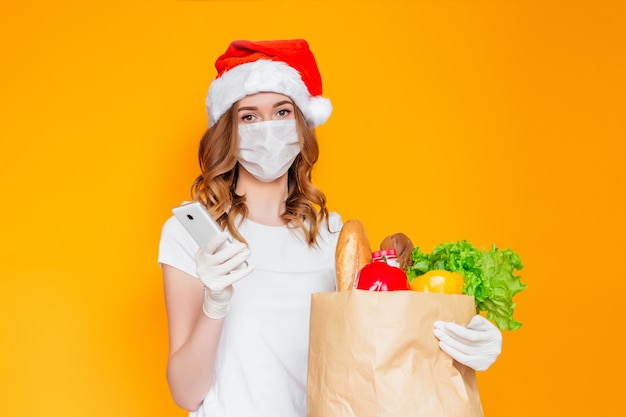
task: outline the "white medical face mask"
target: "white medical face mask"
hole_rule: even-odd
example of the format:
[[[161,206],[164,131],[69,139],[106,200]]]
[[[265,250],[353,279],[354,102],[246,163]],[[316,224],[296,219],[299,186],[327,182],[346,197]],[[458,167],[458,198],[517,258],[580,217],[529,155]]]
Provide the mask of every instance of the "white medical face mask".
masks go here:
[[[295,119],[290,120],[280,120],[259,122],[250,124],[239,125],[238,129],[239,139],[239,149],[238,160],[241,165],[257,179],[264,182],[272,182],[285,174],[294,161],[300,151]]]

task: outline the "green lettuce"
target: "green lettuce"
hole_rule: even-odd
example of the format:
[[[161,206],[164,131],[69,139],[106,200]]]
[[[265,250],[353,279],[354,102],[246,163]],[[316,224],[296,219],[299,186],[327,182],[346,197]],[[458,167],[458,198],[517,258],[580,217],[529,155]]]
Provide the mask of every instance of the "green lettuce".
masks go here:
[[[430,270],[441,269],[453,272],[459,272],[464,278],[462,292],[466,295],[474,296],[475,300],[477,313],[486,311],[486,317],[494,322],[497,327],[503,330],[515,330],[521,327],[521,323],[512,318],[515,305],[513,301],[513,296],[525,289],[526,285],[521,282],[521,277],[516,275],[514,271],[523,269],[523,264],[519,255],[510,249],[498,249],[494,244],[490,250],[479,250],[466,240],[454,242],[446,242],[436,246],[430,254],[422,252],[418,246],[412,252],[413,264],[405,270],[410,281]]]

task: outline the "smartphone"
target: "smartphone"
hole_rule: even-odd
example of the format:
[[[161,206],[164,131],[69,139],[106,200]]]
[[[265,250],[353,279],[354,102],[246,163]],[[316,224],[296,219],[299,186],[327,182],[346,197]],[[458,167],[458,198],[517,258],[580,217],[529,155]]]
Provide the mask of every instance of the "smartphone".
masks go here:
[[[203,205],[199,202],[189,202],[176,207],[172,209],[173,214],[198,245],[202,248],[206,247],[207,243],[215,236],[223,231],[223,230]],[[227,241],[224,245],[232,243],[233,239],[229,236]],[[245,262],[238,268],[245,268],[248,264]]]
[[[223,231],[222,229],[206,209],[200,202],[185,203],[172,209],[174,215],[199,246],[204,248],[211,239]],[[229,242],[233,241],[229,236]]]

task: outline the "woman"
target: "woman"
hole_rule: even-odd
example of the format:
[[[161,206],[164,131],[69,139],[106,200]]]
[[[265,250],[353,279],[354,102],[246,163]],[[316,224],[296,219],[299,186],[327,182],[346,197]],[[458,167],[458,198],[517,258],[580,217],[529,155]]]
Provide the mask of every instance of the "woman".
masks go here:
[[[338,214],[327,212],[325,196],[311,183],[311,171],[318,157],[318,146],[314,128],[327,120],[332,110],[329,100],[322,97],[321,78],[314,58],[305,40],[257,42],[234,41],[216,63],[218,75],[211,85],[207,98],[209,128],[201,141],[199,154],[201,173],[193,185],[194,199],[201,201],[236,240],[233,244],[222,247],[227,238],[226,231],[203,248],[198,247],[173,217],[167,220],[162,232],[159,257],[163,270],[170,343],[167,378],[174,401],[195,416],[306,416],[306,390],[310,293],[335,290],[334,252],[342,222]],[[445,350],[458,360],[476,369],[487,369],[500,353],[502,334],[490,323],[478,315],[467,328],[449,323],[438,323],[435,332]]]

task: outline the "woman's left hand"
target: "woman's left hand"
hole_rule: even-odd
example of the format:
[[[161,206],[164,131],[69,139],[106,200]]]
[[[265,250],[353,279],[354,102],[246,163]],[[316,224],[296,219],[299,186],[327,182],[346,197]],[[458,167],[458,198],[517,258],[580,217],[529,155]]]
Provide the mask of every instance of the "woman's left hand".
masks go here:
[[[465,327],[455,323],[439,321],[435,322],[434,334],[439,340],[439,344],[440,348],[451,356],[455,360],[477,371],[485,371],[493,364],[500,354],[502,349],[502,335],[500,330],[488,320],[478,314],[472,318],[469,324]]]

